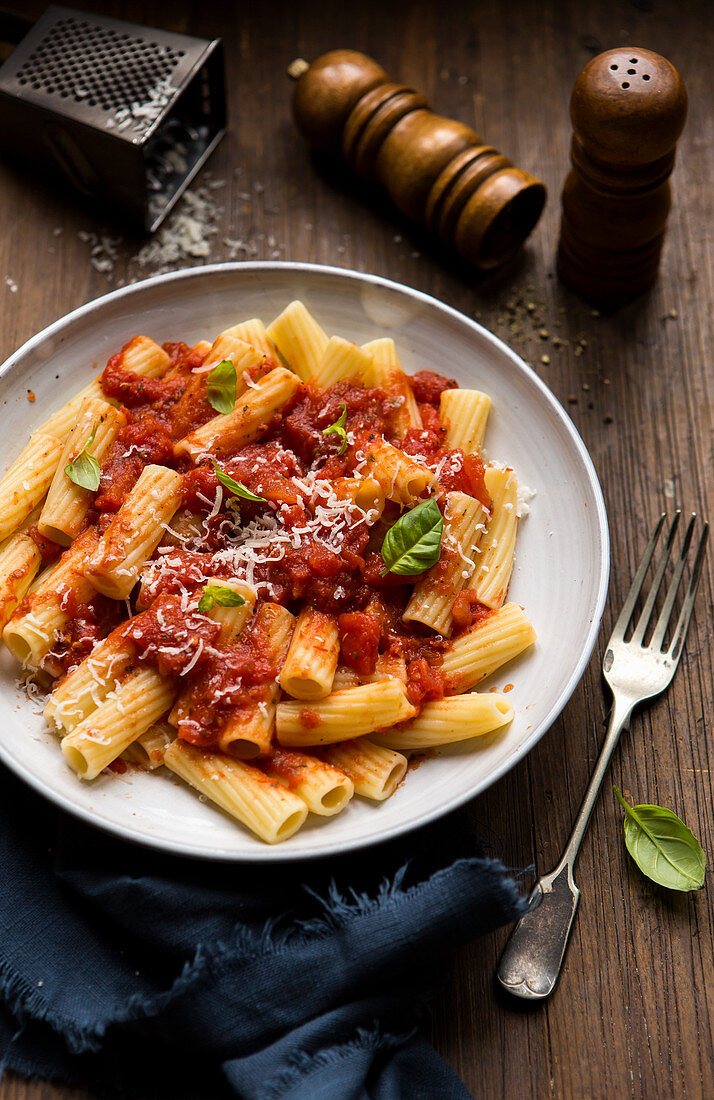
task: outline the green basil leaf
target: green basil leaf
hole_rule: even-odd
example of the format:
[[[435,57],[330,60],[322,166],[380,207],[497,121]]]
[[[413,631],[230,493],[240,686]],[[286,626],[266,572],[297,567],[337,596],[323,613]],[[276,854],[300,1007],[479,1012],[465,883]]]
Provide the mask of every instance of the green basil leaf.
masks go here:
[[[402,515],[386,534],[381,550],[381,554],[386,566],[382,573],[383,576],[390,572],[400,575],[412,575],[424,572],[439,561],[443,526],[443,518],[434,498],[430,498]]]
[[[214,604],[218,604],[219,606],[232,607],[242,606],[246,603],[244,597],[232,589],[226,586],[205,585],[198,607],[199,612],[204,613],[210,611]]]
[[[94,442],[98,425],[95,425],[91,434],[74,460],[65,466],[65,474],[74,484],[91,491],[96,491],[100,483],[101,473],[99,464],[95,457],[87,452]]]
[[[253,502],[265,502],[265,498],[254,494],[239,482],[235,481],[231,476],[227,474],[219,468],[215,460],[212,460],[214,469],[219,482],[235,496]]]
[[[346,422],[347,407],[345,403],[341,403],[341,414],[337,421],[322,431],[322,435],[336,434],[341,438],[342,442],[338,455],[342,455],[346,449],[347,445]]]
[[[706,856],[699,843],[690,830],[671,810],[654,805],[646,804],[630,807],[618,789],[614,787],[615,794],[626,813],[624,821],[624,838],[627,849],[642,872],[654,882],[669,889],[684,891],[698,889],[703,886],[705,879]]]
[[[227,414],[233,411],[236,399],[237,376],[234,364],[229,360],[223,360],[207,376],[207,398],[212,407],[221,414]]]

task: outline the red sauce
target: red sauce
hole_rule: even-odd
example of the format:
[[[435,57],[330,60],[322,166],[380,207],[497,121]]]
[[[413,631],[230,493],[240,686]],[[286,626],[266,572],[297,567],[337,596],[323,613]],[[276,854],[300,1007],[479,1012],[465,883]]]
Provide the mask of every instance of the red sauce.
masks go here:
[[[483,621],[493,613],[492,609],[480,602],[475,592],[470,590],[464,590],[457,596],[452,609],[453,622],[457,628],[467,629]]]
[[[374,673],[378,656],[381,631],[379,621],[374,615],[362,612],[349,612],[340,615],[338,621],[340,636],[341,655],[343,663],[362,675]]]
[[[425,370],[415,373],[409,380],[417,402],[431,405],[438,406],[442,392],[447,389],[458,388],[458,384],[454,379],[450,379],[434,371]]]
[[[50,564],[58,560],[64,548],[40,533],[37,526],[30,526],[27,530],[27,534],[35,543],[40,553],[43,565]]]
[[[62,605],[68,618],[45,662],[46,669],[56,676],[60,675],[77,665],[91,653],[97,643],[108,635],[121,618],[124,607],[108,597],[97,595],[87,603],[79,602],[71,588],[67,588],[62,595]]]
[[[389,442],[394,441],[394,417],[396,409],[393,398],[379,388],[363,388],[341,381],[326,391],[316,390],[309,386],[304,387],[285,409],[279,430],[286,445],[308,464],[318,457],[332,457],[335,461],[325,468],[325,475],[334,478],[341,475],[348,467],[348,458],[337,455],[342,445],[342,438],[335,434],[323,435],[324,430],[336,422],[342,413],[341,405],[346,405],[346,431],[353,433],[382,433]]]
[[[179,736],[198,747],[215,748],[219,745],[220,735],[228,720],[240,719],[240,713],[268,701],[268,687],[274,680],[279,670],[267,653],[265,636],[254,628],[243,632],[234,642],[211,651],[202,666],[200,674],[190,673],[188,686],[179,703]]]
[[[220,468],[263,501],[236,499],[225,487],[218,499],[219,482],[211,460],[194,467],[186,457],[174,459],[174,443],[217,414],[206,398],[207,372],[193,372],[203,363],[204,351],[175,342],[164,346],[172,363],[161,379],[146,379],[125,369],[122,353],[111,358],[101,379],[105,394],[120,402],[126,421],[103,464],[101,482],[88,521],[103,532],[149,462],[182,472],[183,506],[205,520],[219,502],[218,513],[207,522],[199,550],[177,548],[162,556],[155,583],[142,585],[139,613],[122,630],[137,646],[137,660],[174,679],[181,691],[177,708],[180,736],[203,748],[216,748],[225,725],[274,698],[276,667],[269,657],[265,638],[251,624],[232,644],[218,644],[220,626],[196,609],[206,578],[234,577],[239,559],[231,557],[241,530],[254,521],[257,529],[270,517],[279,521],[279,531],[261,544],[260,560],[251,561],[251,580],[259,595],[256,611],[269,598],[297,612],[304,603],[339,617],[341,660],[360,675],[372,674],[380,654],[404,659],[409,699],[418,706],[453,689],[441,672],[442,655],[447,643],[419,624],[406,624],[401,620],[416,577],[382,576],[384,564],[379,551],[386,531],[399,515],[398,507],[388,503],[381,521],[370,529],[359,513],[348,515],[329,506],[330,493],[304,485],[311,469],[328,482],[360,469],[373,441],[382,437],[435,468],[441,463],[440,489],[469,493],[490,507],[479,457],[445,449],[445,433],[438,410],[441,393],[457,384],[437,372],[422,371],[411,380],[424,425],[401,441],[397,437],[399,403],[390,393],[341,382],[324,392],[302,385],[289,404],[265,424],[259,440],[220,460]],[[115,620],[123,607],[98,596],[91,604],[73,608],[59,660],[65,668],[81,659],[114,623],[105,622],[104,603],[112,607]],[[468,594],[460,595],[453,610],[456,630],[467,629],[491,612]],[[292,777],[297,774],[293,753],[275,753],[273,763]],[[324,434],[346,408],[347,447],[339,434]],[[309,729],[320,724],[319,712],[305,705],[300,718]],[[268,359],[249,371],[253,379],[276,366]],[[55,553],[49,543],[42,553]]]
[[[123,635],[137,644],[139,651],[139,660],[154,664],[160,673],[169,676],[184,676],[197,668],[202,671],[209,661],[211,648],[220,635],[220,624],[194,610],[187,610],[180,597],[162,593],[154,602],[149,609],[134,617],[127,625]]]
[[[407,694],[413,705],[420,707],[424,702],[442,698],[445,692],[445,679],[440,669],[429,664],[424,656],[410,661],[407,667]]]
[[[282,749],[276,747],[265,761],[270,769],[271,774],[275,774],[285,781],[288,787],[294,789],[304,781],[306,767],[304,758],[301,754]]]

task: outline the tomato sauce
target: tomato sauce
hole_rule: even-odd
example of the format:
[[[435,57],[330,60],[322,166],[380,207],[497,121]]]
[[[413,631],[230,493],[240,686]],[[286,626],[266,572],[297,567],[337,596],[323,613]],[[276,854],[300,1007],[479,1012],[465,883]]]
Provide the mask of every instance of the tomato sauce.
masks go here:
[[[438,407],[443,390],[458,388],[458,384],[454,379],[450,379],[434,371],[425,370],[418,372],[410,377],[410,383],[416,399],[417,403],[430,405]]]
[[[138,660],[153,663],[162,675],[184,677],[190,672],[207,664],[211,648],[220,635],[220,624],[193,609],[188,609],[181,597],[164,593],[153,601],[150,608],[131,619],[124,632],[124,636],[135,643],[139,649]]]
[[[365,612],[352,612],[341,614],[338,620],[342,662],[362,675],[375,672],[381,634],[380,623],[376,616]]]
[[[30,526],[27,530],[27,534],[35,543],[40,553],[41,559],[43,565],[51,564],[57,561],[62,553],[63,547],[41,534],[37,526]]]
[[[68,618],[43,666],[54,676],[62,675],[80,663],[91,653],[97,643],[107,636],[120,620],[123,608],[116,601],[99,594],[87,603],[79,602],[71,588],[66,588],[60,601]]]
[[[362,676],[373,674],[380,655],[404,659],[409,698],[417,707],[449,690],[440,669],[447,642],[418,624],[401,621],[416,577],[385,575],[380,549],[386,531],[400,513],[388,502],[381,520],[369,527],[359,509],[351,513],[336,505],[330,483],[364,469],[364,454],[371,440],[381,437],[438,470],[441,490],[468,492],[490,507],[480,458],[445,449],[445,431],[438,414],[441,393],[457,384],[432,370],[418,373],[411,381],[424,425],[400,440],[397,433],[400,402],[384,390],[340,382],[324,392],[302,385],[287,406],[266,423],[260,440],[221,460],[219,468],[261,501],[242,500],[221,484],[210,458],[193,465],[187,457],[174,458],[174,443],[216,415],[207,398],[207,372],[196,371],[203,363],[204,351],[175,342],[163,345],[172,363],[162,378],[146,379],[124,368],[122,353],[110,359],[101,379],[105,394],[120,403],[126,421],[103,464],[101,482],[87,521],[104,531],[148,463],[158,463],[182,473],[182,507],[196,515],[198,536],[187,535],[180,546],[162,547],[145,571],[135,615],[122,630],[137,647],[137,660],[174,679],[181,690],[177,707],[179,736],[203,748],[217,748],[225,725],[271,700],[277,670],[253,624],[229,644],[219,644],[220,626],[197,608],[207,578],[245,577],[258,593],[256,613],[264,600],[274,600],[296,613],[306,603],[338,617],[342,662]],[[68,659],[74,662],[107,632],[99,608],[77,610],[66,644]],[[466,628],[485,614],[481,606],[460,597],[455,610],[456,629]],[[300,714],[307,726],[319,724],[318,713],[306,705]],[[253,379],[276,366],[268,359],[249,372]],[[280,766],[292,774],[291,754],[275,754]],[[325,430],[338,422],[344,409],[346,435]]]
[[[452,618],[456,627],[462,629],[468,629],[477,624],[482,622],[493,613],[492,609],[479,601],[475,592],[471,590],[464,590],[457,596],[452,609]]]
[[[272,751],[266,762],[270,769],[271,774],[277,775],[286,783],[289,788],[294,789],[304,781],[306,768],[304,758],[298,753],[278,748]]]
[[[228,721],[240,721],[241,712],[248,715],[251,710],[268,702],[269,686],[274,681],[279,669],[269,657],[264,634],[254,627],[243,631],[233,643],[209,651],[198,676],[190,673],[187,687],[179,702],[178,735],[198,747],[217,748],[220,742],[220,736]]]

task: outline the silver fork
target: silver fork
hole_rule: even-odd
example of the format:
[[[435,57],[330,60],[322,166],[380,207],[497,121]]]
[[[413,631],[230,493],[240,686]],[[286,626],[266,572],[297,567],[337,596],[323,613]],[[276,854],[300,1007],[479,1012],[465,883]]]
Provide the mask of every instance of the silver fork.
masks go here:
[[[696,515],[692,515],[663,605],[648,646],[643,643],[672,549],[680,514],[677,510],[655,571],[652,583],[631,639],[624,640],[666,517],[662,514],[640,562],[624,605],[610,637],[603,661],[603,674],[614,696],[607,733],[598,760],[562,858],[554,870],[540,879],[531,893],[528,910],[516,925],[504,949],[497,972],[498,982],[510,993],[528,1000],[540,1000],[549,996],[557,982],[580,894],[573,878],[573,868],[612,755],[623,729],[628,728],[633,710],[636,705],[663,692],[671,681],[679,662],[691,616],[708,535],[708,523],[704,524],[697,546],[688,587],[670,644],[664,649],[664,641],[693,537]]]

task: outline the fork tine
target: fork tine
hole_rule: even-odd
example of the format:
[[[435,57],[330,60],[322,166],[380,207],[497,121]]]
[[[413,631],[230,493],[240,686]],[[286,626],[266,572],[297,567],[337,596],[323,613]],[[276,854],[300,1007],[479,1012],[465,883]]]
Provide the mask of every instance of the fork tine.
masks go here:
[[[698,546],[688,588],[676,627],[669,653],[670,658],[674,663],[675,668],[679,661],[683,649],[683,645],[689,625],[697,589],[700,578],[709,531],[709,525],[705,522]]]
[[[693,533],[696,515],[692,514],[686,531],[678,561],[671,580],[663,606],[650,642],[651,649],[661,649],[664,637],[667,630],[683,573]]]
[[[655,529],[639,563],[636,573],[620,614],[612,630],[611,641],[622,639],[631,619],[636,602],[641,590],[644,579],[648,569],[663,525],[666,518],[666,513],[662,513],[656,525]]]
[[[641,644],[647,629],[670,555],[674,539],[681,515],[681,510],[677,510],[670,528],[663,551],[660,556],[652,583],[644,606],[630,641],[634,644]]]

